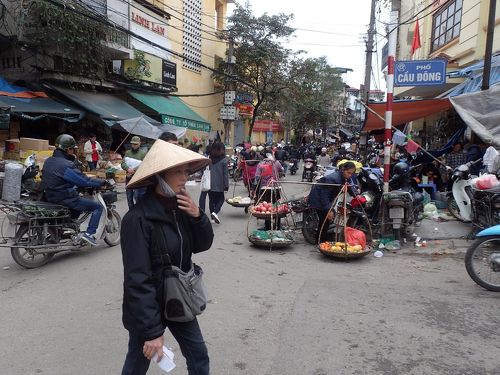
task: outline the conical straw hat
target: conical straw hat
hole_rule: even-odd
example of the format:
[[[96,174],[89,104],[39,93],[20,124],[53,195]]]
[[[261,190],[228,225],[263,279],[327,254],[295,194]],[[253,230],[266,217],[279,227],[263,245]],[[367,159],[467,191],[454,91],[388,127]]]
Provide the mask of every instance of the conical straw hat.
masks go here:
[[[181,147],[177,145],[160,140],[156,140],[126,187],[130,189],[151,185],[153,181],[151,177],[159,173],[178,166],[187,164],[191,174],[205,167],[210,163],[210,159],[192,151]]]

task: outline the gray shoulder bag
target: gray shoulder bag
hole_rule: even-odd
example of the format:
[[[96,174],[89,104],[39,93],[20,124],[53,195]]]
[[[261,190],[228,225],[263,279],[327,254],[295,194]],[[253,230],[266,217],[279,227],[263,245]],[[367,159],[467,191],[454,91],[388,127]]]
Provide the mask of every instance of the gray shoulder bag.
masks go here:
[[[156,255],[160,257],[162,265],[162,273],[164,309],[163,314],[166,320],[178,322],[186,322],[191,321],[205,310],[207,302],[207,295],[205,285],[203,279],[203,271],[201,267],[192,262],[189,271],[185,272],[178,267],[172,264],[168,251],[163,228],[159,223],[154,226],[154,243],[153,247]]]

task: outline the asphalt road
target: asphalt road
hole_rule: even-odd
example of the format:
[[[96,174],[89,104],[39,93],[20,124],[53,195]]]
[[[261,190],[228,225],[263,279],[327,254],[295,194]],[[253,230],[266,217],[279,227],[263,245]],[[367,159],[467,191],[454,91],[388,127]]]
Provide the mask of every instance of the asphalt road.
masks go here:
[[[215,226],[216,238],[211,250],[195,256],[195,261],[203,266],[211,299],[207,310],[199,319],[210,352],[212,374],[318,375],[333,374],[500,374],[500,343],[498,339],[500,295],[483,290],[472,282],[465,271],[461,251],[455,251],[448,255],[434,256],[416,252],[387,253],[381,259],[370,256],[356,261],[342,262],[324,258],[316,249],[300,240],[289,249],[272,251],[255,248],[247,241],[247,226],[250,230],[258,224],[245,215],[243,210],[225,205],[220,215],[222,223]],[[108,248],[103,245],[89,250],[60,254],[50,263],[36,270],[24,270],[15,264],[8,249],[0,248],[0,374],[19,375],[119,374],[126,350],[127,334],[121,324],[122,269],[120,247]],[[187,374],[178,346],[168,333],[165,340],[174,350],[178,367],[171,374]],[[307,187],[286,184],[284,188],[288,196],[301,194]],[[125,212],[125,199],[122,195],[118,210]],[[149,373],[161,374],[153,364]],[[197,197],[198,186],[188,189]]]

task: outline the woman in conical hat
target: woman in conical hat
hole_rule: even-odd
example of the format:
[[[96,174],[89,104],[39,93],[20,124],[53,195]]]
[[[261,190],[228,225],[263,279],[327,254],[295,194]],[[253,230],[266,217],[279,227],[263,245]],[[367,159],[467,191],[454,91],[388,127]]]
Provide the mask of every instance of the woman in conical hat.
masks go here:
[[[170,321],[165,318],[165,302],[163,298],[163,269],[165,259],[186,272],[190,270],[192,254],[208,250],[213,242],[213,231],[209,219],[188,194],[185,187],[189,175],[209,165],[209,159],[184,148],[158,139],[148,153],[127,186],[129,188],[148,186],[148,191],[130,210],[123,218],[121,232],[121,242],[124,270],[123,320],[124,327],[129,331],[128,353],[121,374],[146,375],[152,356],[163,357],[163,336],[165,328],[169,329],[177,341],[186,360],[189,373],[198,374],[209,374],[209,361],[208,352],[196,318],[186,322]]]

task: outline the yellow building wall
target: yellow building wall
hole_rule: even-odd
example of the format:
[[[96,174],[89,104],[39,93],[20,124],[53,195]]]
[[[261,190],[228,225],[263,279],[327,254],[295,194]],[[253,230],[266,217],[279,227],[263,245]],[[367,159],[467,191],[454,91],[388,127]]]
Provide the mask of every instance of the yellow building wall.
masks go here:
[[[214,36],[216,24],[216,2],[219,6],[218,28],[223,29],[225,25],[225,20],[227,9],[226,0],[221,1],[213,0],[202,0],[202,35],[202,55],[201,60],[202,64],[211,68],[215,68],[215,56],[225,57],[226,43]],[[203,67],[200,73],[185,68],[181,58],[172,56],[173,60],[177,65],[177,95],[204,94],[222,90],[215,87],[211,71]],[[223,94],[195,97],[182,97],[183,101],[211,124],[213,130],[223,130],[223,125],[219,117],[219,110],[223,103]],[[172,44],[172,49],[176,52],[183,54],[183,0],[164,0],[165,11],[173,15],[169,21],[168,36]],[[198,138],[207,137],[208,133],[188,130],[187,135],[190,140],[194,136]]]

